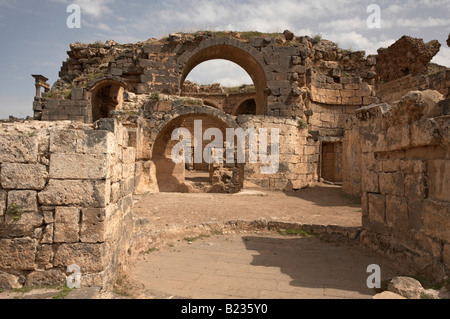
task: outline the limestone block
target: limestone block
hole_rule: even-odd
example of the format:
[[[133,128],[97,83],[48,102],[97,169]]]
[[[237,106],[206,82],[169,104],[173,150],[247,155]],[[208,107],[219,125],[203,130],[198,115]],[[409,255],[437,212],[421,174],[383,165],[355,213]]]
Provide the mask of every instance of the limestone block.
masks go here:
[[[55,286],[60,285],[66,282],[67,278],[65,274],[62,271],[55,269],[44,271],[34,271],[28,275],[25,282],[25,286],[30,287],[40,287]]]
[[[450,203],[430,200],[425,200],[423,204],[423,229],[424,233],[434,238],[444,240],[442,241],[450,242]]]
[[[35,264],[35,258],[37,250],[37,241],[34,239],[26,238],[20,239],[0,239],[0,268],[3,269],[26,270],[34,270],[36,265]]]
[[[387,129],[386,138],[386,143],[387,149],[384,151],[390,151],[408,148],[411,144],[411,140],[410,129],[409,125],[400,126],[390,127]]]
[[[54,223],[54,212],[55,208],[54,207],[42,206],[41,208],[42,214],[43,212],[44,220],[45,224],[49,224]]]
[[[82,88],[73,88],[71,94],[71,99],[74,100],[80,100],[84,99],[84,89]]]
[[[110,154],[114,153],[115,149],[114,142],[114,134],[110,132],[103,130],[88,130],[86,131],[81,131],[78,133],[76,151],[77,153],[96,154]]]
[[[41,241],[41,244],[51,244],[53,243],[54,233],[54,224],[49,224],[44,227],[43,234]]]
[[[50,133],[50,152],[52,153],[56,152],[61,153],[72,153],[76,152],[77,140],[77,131],[73,130],[51,130]]]
[[[428,192],[427,189],[427,180],[424,174],[415,174],[413,175],[409,174],[405,176],[405,196],[412,200],[422,200],[426,198]]]
[[[422,293],[424,289],[418,280],[408,277],[395,277],[390,281],[388,288],[389,291],[400,295],[408,299],[420,299]]]
[[[437,126],[434,120],[428,119],[429,120],[416,122],[411,125],[411,143],[413,147],[417,147],[430,145],[434,145],[438,144],[440,140],[438,134],[436,134]]]
[[[13,275],[8,273],[2,272],[0,272],[0,288],[3,289],[9,289],[7,290],[13,289],[17,289],[22,288],[22,284],[20,284],[19,279],[19,277]]]
[[[38,194],[39,200],[42,205],[65,205],[85,207],[92,207],[97,208],[104,207],[109,203],[110,193],[110,182],[104,180],[100,181],[78,180],[50,180],[45,190]]]
[[[101,272],[108,265],[108,261],[105,257],[106,248],[105,244],[74,243],[75,244],[62,244],[55,253],[54,260],[54,266],[66,268],[70,265],[75,264],[79,266],[81,271],[81,274]]]
[[[120,199],[121,191],[121,183],[119,182],[115,182],[111,184],[111,197],[110,201],[111,203],[115,203]]]
[[[385,211],[386,221],[388,225],[396,228],[400,228],[407,229],[409,225],[408,208],[408,203],[406,198],[397,196],[386,195],[386,207]]]
[[[50,161],[50,170],[49,174],[50,178],[61,179],[106,179],[108,175],[108,158],[107,154],[91,154],[59,153],[51,154]]]
[[[384,223],[385,221],[385,198],[386,197],[381,194],[368,193],[368,209],[369,207],[368,216],[371,221],[373,221]]]
[[[2,165],[1,174],[1,184],[4,189],[31,190],[42,190],[45,186],[48,174],[46,166],[38,164],[24,164],[6,163]]]
[[[23,190],[19,191],[9,191],[8,194],[8,206],[15,204],[23,211],[26,212],[36,212],[38,209],[37,198],[36,194],[38,193],[36,191],[26,190]]]
[[[401,160],[399,169],[404,172],[406,173],[413,174],[417,174],[426,173],[427,169],[426,162],[422,160]]]
[[[38,246],[38,249],[36,257],[36,262],[38,265],[38,269],[49,269],[53,268],[53,265],[52,265],[54,254],[52,245],[50,245],[44,244],[43,246],[41,241],[41,245]]]
[[[128,164],[135,163],[136,155],[136,150],[133,148],[124,148],[122,151],[122,161],[124,164]]]
[[[6,236],[19,237],[32,236],[34,230],[38,227],[42,225],[43,219],[42,215],[36,212],[27,212],[22,214],[21,214],[20,218],[16,218],[13,216],[6,214],[5,219],[5,226]]]
[[[401,172],[398,172],[394,173],[380,173],[379,176],[379,182],[380,190],[382,194],[390,194],[392,195],[403,196],[405,192],[404,189],[404,180],[403,173]]]
[[[68,207],[56,207],[55,210],[54,236],[54,242],[59,243],[74,243],[79,241],[79,233],[80,211],[78,208]]]
[[[105,209],[93,209],[89,208],[82,210],[82,219],[80,235],[81,242],[88,243],[100,243],[105,241],[105,220],[106,214]]]
[[[362,191],[365,192],[375,193],[379,193],[379,182],[378,173],[370,170],[364,170],[363,174],[362,175]]]
[[[38,140],[36,136],[20,135],[2,135],[0,138],[0,163],[36,163],[38,154]]]

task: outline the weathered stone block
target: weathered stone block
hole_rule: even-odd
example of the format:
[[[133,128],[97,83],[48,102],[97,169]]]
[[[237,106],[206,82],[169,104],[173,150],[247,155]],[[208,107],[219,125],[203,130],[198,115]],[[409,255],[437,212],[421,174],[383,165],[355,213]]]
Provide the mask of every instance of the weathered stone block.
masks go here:
[[[381,193],[385,194],[389,194],[393,195],[402,196],[404,195],[404,180],[403,173],[401,172],[397,172],[395,173],[380,173],[379,176],[379,184]]]
[[[82,209],[81,237],[80,235],[81,242],[88,243],[100,243],[105,241],[105,222],[106,214],[105,209],[92,209]]]
[[[44,269],[49,269],[53,268],[52,262],[53,262],[54,253],[53,251],[53,247],[52,245],[44,244],[43,246],[41,241],[41,245],[38,246],[38,249],[36,257],[36,261],[39,270]]]
[[[1,176],[1,184],[4,189],[31,190],[42,190],[45,186],[48,175],[46,166],[38,164],[24,164],[6,163],[2,165]]]
[[[36,163],[38,154],[38,140],[36,136],[20,135],[9,135],[5,136],[0,136],[0,150],[2,150],[0,153],[0,163]]]
[[[91,131],[87,130],[87,131],[78,132],[78,136],[76,150],[77,153],[96,154],[109,154],[114,153],[115,149],[114,142],[114,135],[110,132],[103,130],[93,130]]]
[[[423,231],[428,235],[434,238],[450,242],[450,203],[431,200],[425,200],[423,206]]]
[[[11,274],[3,272],[0,272],[0,288],[3,289],[9,289],[7,290],[13,289],[17,289],[22,288],[22,284],[20,284],[19,280],[20,278]]]
[[[45,271],[34,271],[28,275],[25,282],[25,286],[30,287],[38,287],[55,286],[60,285],[66,282],[67,278],[65,274],[59,270],[52,269]]]
[[[8,194],[8,206],[15,204],[19,207],[19,209],[25,212],[35,212],[38,210],[37,197],[37,193],[36,191],[26,190],[23,190],[19,191],[9,191]]]
[[[108,175],[108,159],[107,154],[94,154],[56,153],[51,155],[50,162],[50,172],[49,174],[50,178],[61,179],[106,179]]]
[[[413,175],[409,174],[405,176],[405,196],[412,200],[422,200],[426,198],[427,196],[428,191],[427,186],[427,180],[424,174],[415,174]]]
[[[122,76],[123,72],[123,70],[118,68],[111,68],[110,73],[111,71],[111,75],[116,76]]]
[[[406,198],[397,196],[386,195],[386,221],[388,225],[397,228],[407,229],[409,225],[408,210],[408,206]]]
[[[0,239],[0,269],[27,270],[34,270],[36,265],[35,264],[35,258],[37,250],[37,241],[34,239],[25,238],[23,239]]]
[[[71,94],[71,99],[74,100],[80,100],[84,99],[84,89],[82,88],[73,88]]]
[[[49,224],[44,227],[43,234],[41,241],[41,244],[51,244],[53,243],[54,233],[54,224]]]
[[[362,184],[363,188],[362,191],[364,192],[375,193],[379,193],[379,184],[378,173],[370,170],[365,170],[362,177]]]
[[[68,207],[56,207],[55,210],[54,236],[54,242],[59,243],[74,243],[79,241],[79,235],[80,211],[78,208]]]
[[[54,266],[67,268],[70,265],[75,264],[79,266],[82,274],[87,273],[96,273],[101,271],[106,268],[108,261],[105,257],[106,249],[106,244],[75,243],[73,244],[62,244],[55,253],[54,260]]]
[[[133,148],[124,148],[122,152],[122,162],[125,164],[133,164],[135,163],[136,155],[136,150]]]
[[[5,220],[5,233],[4,235],[13,237],[17,237],[32,236],[33,232],[37,227],[42,226],[43,220],[42,215],[36,212],[27,212],[22,214],[18,219],[6,213]]]
[[[385,221],[385,196],[381,194],[377,194],[369,193],[368,196],[368,209],[369,207],[368,216],[371,221],[373,221],[384,223]]]
[[[423,201],[421,200],[408,200],[408,211],[409,227],[412,229],[416,230],[420,230],[423,226],[423,211],[422,207],[423,205]]]
[[[56,152],[61,153],[72,153],[76,152],[77,138],[77,130],[52,130],[50,133],[50,152],[52,153]]]
[[[75,180],[51,180],[45,189],[45,190],[39,193],[39,200],[42,205],[62,205],[99,208],[100,207],[104,207],[109,203],[110,193],[110,182],[105,180],[101,181]]]

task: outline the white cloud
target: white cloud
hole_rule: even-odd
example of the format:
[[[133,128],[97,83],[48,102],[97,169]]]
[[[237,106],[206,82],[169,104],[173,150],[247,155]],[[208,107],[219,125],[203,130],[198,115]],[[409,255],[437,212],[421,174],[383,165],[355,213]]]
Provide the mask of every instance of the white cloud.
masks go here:
[[[111,6],[114,2],[114,0],[52,0],[52,2],[57,3],[61,3],[69,5],[70,4],[76,4],[80,6],[82,13],[95,18],[99,18],[104,15],[110,14],[112,13]]]
[[[448,67],[450,67],[450,48],[445,47],[441,47],[440,51],[439,52],[433,59],[431,62]]]
[[[450,25],[450,19],[439,18],[435,18],[431,17],[425,18],[417,17],[419,18],[401,18],[395,21],[395,26],[400,27],[418,29],[434,27],[444,27]]]
[[[103,15],[109,14],[113,11],[110,8],[110,4],[114,1],[112,0],[75,0],[74,3],[79,5],[81,8],[83,13],[87,14],[96,18],[98,18],[102,16]]]

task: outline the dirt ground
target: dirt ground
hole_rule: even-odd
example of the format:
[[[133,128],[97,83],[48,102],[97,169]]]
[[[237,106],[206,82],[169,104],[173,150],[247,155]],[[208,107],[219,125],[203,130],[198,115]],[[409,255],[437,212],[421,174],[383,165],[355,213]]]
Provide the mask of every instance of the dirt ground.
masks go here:
[[[137,199],[134,209],[135,216],[148,219],[153,228],[160,229],[177,226],[188,226],[211,222],[227,222],[233,220],[261,220],[291,222],[304,224],[327,225],[335,225],[347,227],[356,227],[361,226],[361,212],[360,199],[344,194],[339,186],[320,184],[319,186],[294,192],[281,192],[254,190],[245,190],[236,194],[206,194],[198,193],[190,194],[170,193],[146,194]]]
[[[173,231],[179,239],[160,243],[149,241],[131,267],[128,282],[119,289],[135,298],[161,299],[166,298],[220,299],[235,298],[256,299],[260,298],[275,299],[371,298],[376,292],[366,287],[367,266],[371,264],[382,264],[383,278],[394,273],[389,262],[364,250],[355,243],[325,241],[313,236],[285,236],[269,231],[214,234],[190,238],[181,230],[205,223],[224,223],[237,220],[255,221],[260,220],[313,225],[333,225],[352,228],[361,226],[361,204],[359,199],[344,194],[339,186],[321,184],[317,187],[291,192],[277,192],[257,190],[246,190],[237,194],[179,194],[172,193],[146,194],[135,198],[134,215],[137,219],[146,220],[148,232],[164,233]]]

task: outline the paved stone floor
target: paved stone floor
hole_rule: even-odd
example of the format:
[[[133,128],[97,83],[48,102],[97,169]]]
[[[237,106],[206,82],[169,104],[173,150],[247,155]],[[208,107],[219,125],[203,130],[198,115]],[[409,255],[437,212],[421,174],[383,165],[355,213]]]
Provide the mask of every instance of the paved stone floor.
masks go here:
[[[238,234],[220,235],[201,238],[191,243],[184,241],[142,254],[132,269],[131,279],[135,287],[141,287],[134,298],[146,298],[237,299],[241,298],[250,299],[359,299],[372,298],[376,291],[367,288],[366,281],[370,274],[366,273],[368,265],[377,264],[381,266],[383,280],[392,278],[395,274],[387,262],[381,258],[364,251],[356,245],[323,241],[316,237],[286,237],[272,233],[265,234]]]

